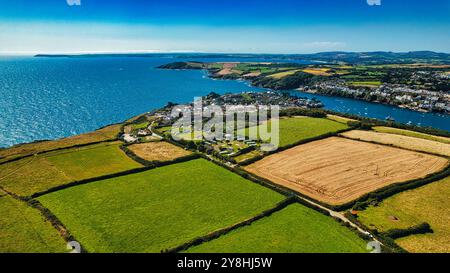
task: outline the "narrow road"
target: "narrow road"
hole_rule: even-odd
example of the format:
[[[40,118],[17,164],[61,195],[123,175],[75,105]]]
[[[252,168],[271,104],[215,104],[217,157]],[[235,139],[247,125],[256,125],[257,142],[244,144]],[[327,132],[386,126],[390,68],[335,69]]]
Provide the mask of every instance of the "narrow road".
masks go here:
[[[153,126],[155,122],[156,121],[152,121],[152,122],[148,127],[148,129],[152,135],[153,136],[157,137],[161,139],[163,139],[163,137],[158,134],[156,134],[153,130]]]
[[[343,222],[348,223],[353,227],[357,229],[360,233],[371,236],[373,239],[373,236],[367,231],[361,228],[346,218],[342,213],[332,210],[314,202],[303,197],[299,196],[297,196],[301,199],[306,202],[310,204],[326,211],[330,213],[331,216],[338,218],[343,221]]]

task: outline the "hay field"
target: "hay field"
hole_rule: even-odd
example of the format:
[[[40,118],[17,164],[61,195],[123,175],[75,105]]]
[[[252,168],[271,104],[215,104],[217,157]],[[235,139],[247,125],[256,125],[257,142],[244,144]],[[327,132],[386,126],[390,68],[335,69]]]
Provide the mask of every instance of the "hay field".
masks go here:
[[[402,192],[385,200],[376,207],[371,207],[359,213],[359,220],[367,226],[382,232],[392,229],[403,229],[420,224],[424,222],[429,223],[433,231],[433,234],[417,235],[410,236],[396,240],[400,246],[411,252],[430,253],[450,253],[450,247],[450,176],[444,179],[413,190]]]
[[[327,72],[331,70],[330,68],[308,68],[310,69],[306,69],[302,70],[303,72],[317,76],[329,76],[333,75]]]
[[[424,177],[429,174],[437,172],[445,168],[448,162],[445,158],[394,148],[364,142],[360,142],[337,137],[330,138],[298,146],[280,153],[272,155],[246,167],[246,170],[259,176],[328,204],[339,205],[352,201],[365,194],[394,183],[407,181]]]
[[[348,138],[390,145],[401,148],[431,153],[446,156],[450,156],[450,144],[447,144],[430,140],[412,137],[410,136],[398,135],[386,133],[381,133],[369,131],[354,130],[347,132],[341,134],[341,135]]]
[[[23,144],[17,145],[10,148],[0,150],[0,163],[9,160],[19,157],[57,149],[64,148],[77,145],[89,144],[90,143],[116,139],[117,136],[121,129],[121,125],[117,124],[106,127],[93,132],[88,133],[62,139],[51,141],[33,142],[35,143]]]
[[[127,156],[119,148],[122,142],[118,142],[104,143],[91,145],[80,148],[74,148],[51,152],[18,160],[0,165],[0,186],[21,196],[28,196],[38,192],[75,181],[116,173],[136,168],[142,167],[140,164],[134,161]]]
[[[301,69],[297,69],[295,70],[291,70],[283,72],[279,72],[274,74],[269,75],[268,77],[274,78],[275,79],[279,79],[289,76],[293,75],[298,72],[302,71]]]
[[[357,120],[344,117],[335,115],[332,115],[328,114],[327,117],[328,119],[342,123],[347,124],[348,122],[352,122],[357,121]]]
[[[425,139],[440,142],[447,144],[450,144],[450,138],[441,136],[437,136],[418,132],[408,130],[389,127],[377,126],[378,127],[373,127],[373,130],[380,133],[386,133],[395,134],[413,137]]]
[[[191,154],[191,152],[185,150],[179,147],[163,141],[158,142],[152,142],[139,144],[135,144],[128,147],[129,149],[139,157],[148,161],[170,161],[178,158],[187,156]]]

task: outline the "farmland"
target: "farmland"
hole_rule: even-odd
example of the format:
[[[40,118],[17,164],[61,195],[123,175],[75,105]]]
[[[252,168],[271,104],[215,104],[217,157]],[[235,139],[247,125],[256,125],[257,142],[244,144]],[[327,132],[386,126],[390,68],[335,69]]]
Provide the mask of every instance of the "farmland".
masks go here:
[[[55,229],[44,218],[39,211],[28,206],[23,202],[13,198],[0,191],[0,210],[2,214],[0,218],[0,252],[7,253],[34,253],[67,252],[65,242]]]
[[[390,133],[381,133],[368,131],[354,130],[355,131],[346,132],[342,134],[345,137],[353,139],[366,141],[373,142],[390,145],[397,147],[424,152],[432,153],[437,155],[450,156],[450,144],[446,144],[441,142],[438,142],[421,138],[417,138],[409,136],[389,134]]]
[[[346,124],[349,122],[355,121],[356,120],[344,117],[333,115],[327,115],[327,118],[331,120]]]
[[[280,79],[285,77],[288,76],[292,75],[302,70],[289,70],[289,71],[274,73],[276,74],[271,74],[270,77],[276,79]]]
[[[362,253],[367,252],[366,247],[366,243],[361,239],[355,233],[344,227],[332,219],[313,210],[305,207],[299,204],[293,204],[282,210],[277,212],[270,216],[257,221],[248,226],[242,227],[214,240],[189,249],[188,252],[197,253],[311,253],[353,253],[357,252]]]
[[[317,76],[331,76],[332,74],[327,73],[332,69],[328,68],[308,68],[310,69],[306,69],[302,70],[303,72]]]
[[[375,65],[350,64],[340,65],[334,63],[309,65],[288,63],[272,63],[262,62],[260,63],[204,63],[203,66],[212,78],[249,80],[253,86],[276,90],[299,90],[303,92],[315,93],[334,96],[348,97],[378,103],[383,103],[419,111],[449,113],[446,107],[450,99],[445,95],[450,89],[448,78],[444,74],[447,70],[447,66],[397,64]],[[179,69],[180,65],[178,62],[161,66],[160,68],[169,69]],[[185,63],[181,65],[184,69],[199,69],[199,64],[192,65]],[[230,69],[226,65],[232,65],[237,69]]]
[[[447,159],[435,156],[363,142],[334,137],[326,139],[317,141],[295,147],[290,149],[267,157],[247,167],[246,170],[259,176],[268,179],[273,182],[289,188],[323,202],[334,205],[344,204],[354,200],[363,195],[394,183],[407,181],[424,177],[429,174],[442,170],[448,163]]]
[[[347,125],[334,121],[327,119],[322,118],[302,117],[294,117],[290,118],[280,118],[279,122],[280,130],[280,147],[294,144],[300,141],[305,140],[323,135],[329,133],[331,133],[347,129],[348,127]],[[245,134],[248,135],[249,133],[249,128],[245,129]],[[242,134],[242,130],[238,130],[238,134]],[[270,123],[268,126],[269,130],[271,129]]]
[[[376,207],[371,207],[359,213],[359,220],[370,228],[374,228],[382,232],[391,229],[404,229],[425,222],[429,223],[433,231],[433,234],[417,235],[410,236],[396,240],[399,245],[411,252],[446,253],[450,252],[450,197],[450,178],[448,177],[440,181],[412,190],[400,193],[385,200]]]
[[[119,148],[120,142],[111,142],[64,150],[57,151],[26,158],[16,161],[0,165],[0,186],[19,195],[26,196],[74,181],[115,173],[141,167],[141,165],[128,158]]]
[[[190,152],[183,149],[174,145],[162,141],[160,142],[152,142],[139,144],[135,144],[128,147],[131,151],[141,158],[142,158],[148,161],[170,161],[178,158],[187,156],[191,154]]]
[[[121,125],[113,125],[100,129],[96,131],[71,137],[58,140],[50,141],[44,141],[18,145],[7,149],[1,150],[0,148],[0,163],[16,158],[20,157],[53,150],[57,149],[66,148],[71,146],[88,144],[90,143],[116,139],[118,134],[120,131]]]
[[[395,134],[413,137],[440,142],[447,144],[450,144],[450,138],[446,137],[436,136],[408,130],[394,128],[388,127],[378,126],[380,127],[374,127],[373,129],[377,132],[382,133],[386,133]]]
[[[237,175],[203,159],[199,159],[155,169],[145,172],[69,188],[37,198],[59,218],[89,252],[156,252],[175,247],[199,236],[203,236],[219,229],[227,227],[245,220],[273,207],[286,197],[246,180]]]

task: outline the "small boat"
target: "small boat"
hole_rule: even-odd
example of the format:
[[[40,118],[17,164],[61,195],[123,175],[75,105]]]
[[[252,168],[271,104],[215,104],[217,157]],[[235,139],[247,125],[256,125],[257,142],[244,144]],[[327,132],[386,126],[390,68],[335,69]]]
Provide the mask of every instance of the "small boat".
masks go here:
[[[388,121],[395,121],[395,119],[393,117],[389,116],[388,115],[385,119]]]

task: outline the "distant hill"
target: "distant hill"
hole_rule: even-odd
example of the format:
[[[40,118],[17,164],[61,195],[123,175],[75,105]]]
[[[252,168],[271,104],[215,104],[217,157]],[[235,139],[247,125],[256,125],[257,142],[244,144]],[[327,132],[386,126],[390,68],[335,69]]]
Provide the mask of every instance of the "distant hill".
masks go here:
[[[399,53],[395,52],[387,52],[380,51],[376,52],[324,52],[312,54],[210,54],[200,56],[203,58],[262,58],[286,60],[299,60],[320,62],[333,63],[363,64],[383,64],[396,63],[400,64],[421,63],[446,64],[450,64],[450,54],[444,53],[440,53],[429,51],[419,51]],[[195,58],[197,55],[184,56],[185,57]]]
[[[395,63],[400,64],[421,63],[444,64],[450,64],[450,54],[427,51],[399,52],[388,52],[378,51],[376,52],[326,52],[311,54],[224,54],[184,53],[152,53],[130,54],[92,54],[70,55],[63,55],[39,54],[34,57],[58,57],[77,58],[110,57],[165,57],[170,56],[176,58],[189,58],[194,60],[198,58],[242,58],[275,59],[283,61],[289,61],[298,60],[331,63],[341,63],[365,65],[384,64]]]

